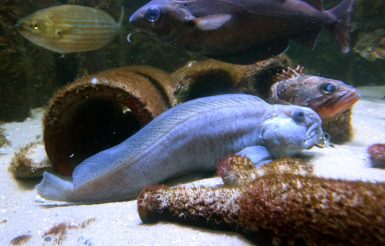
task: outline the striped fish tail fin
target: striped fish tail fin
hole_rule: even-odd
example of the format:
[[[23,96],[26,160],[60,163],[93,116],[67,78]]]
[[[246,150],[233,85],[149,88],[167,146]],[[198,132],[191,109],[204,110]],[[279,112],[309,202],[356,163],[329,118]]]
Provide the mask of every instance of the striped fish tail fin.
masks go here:
[[[121,6],[121,10],[120,17],[118,22],[118,26],[121,27],[123,22],[124,18],[125,11],[124,6]]]
[[[39,195],[44,198],[50,200],[65,201],[69,200],[68,197],[73,191],[73,184],[70,182],[62,179],[50,173],[46,172],[44,172],[42,181],[35,187]]]

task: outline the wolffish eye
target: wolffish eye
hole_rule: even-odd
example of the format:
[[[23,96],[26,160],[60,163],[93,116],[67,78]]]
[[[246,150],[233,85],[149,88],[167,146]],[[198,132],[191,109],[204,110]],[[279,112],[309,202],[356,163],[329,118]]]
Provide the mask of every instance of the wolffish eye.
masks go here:
[[[321,90],[325,93],[326,93],[326,94],[335,92],[337,88],[336,87],[334,84],[330,83],[326,83],[321,86]]]
[[[292,117],[294,120],[295,121],[299,123],[300,123],[304,122],[306,117],[305,113],[301,110],[297,110],[293,112]]]
[[[161,12],[159,8],[157,7],[149,7],[146,11],[144,15],[144,16],[147,20],[151,22],[155,22],[158,21],[161,15]]]

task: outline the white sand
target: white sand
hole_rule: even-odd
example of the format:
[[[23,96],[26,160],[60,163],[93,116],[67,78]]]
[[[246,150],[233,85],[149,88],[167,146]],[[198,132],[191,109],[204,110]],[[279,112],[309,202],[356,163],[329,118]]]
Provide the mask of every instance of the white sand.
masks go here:
[[[0,149],[0,245],[9,245],[12,239],[23,234],[32,236],[26,245],[54,245],[59,236],[42,237],[52,226],[64,222],[76,227],[88,219],[94,219],[94,221],[80,229],[69,229],[62,240],[62,245],[222,245],[251,245],[251,242],[238,233],[219,231],[200,228],[165,222],[161,222],[151,225],[142,225],[136,210],[136,201],[110,203],[95,205],[77,205],[67,206],[51,202],[46,202],[39,198],[33,188],[36,183],[16,182],[7,170],[11,159],[15,151],[32,141],[41,138],[41,110],[34,112],[34,116],[22,123],[14,123],[3,125],[12,147]],[[364,97],[355,107],[353,115],[353,122],[356,134],[354,139],[351,143],[344,145],[336,145],[332,148],[314,148],[307,152],[315,157],[313,161],[319,175],[324,176],[341,178],[385,181],[385,171],[369,168],[370,164],[365,149],[372,143],[385,143],[385,101],[383,97],[385,93],[385,87],[366,88],[361,90]],[[200,182],[212,185],[220,183],[218,177]]]

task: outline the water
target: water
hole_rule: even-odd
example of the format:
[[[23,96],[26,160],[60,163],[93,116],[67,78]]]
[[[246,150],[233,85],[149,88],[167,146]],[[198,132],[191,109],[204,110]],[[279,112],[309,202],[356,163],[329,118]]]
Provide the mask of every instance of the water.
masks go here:
[[[33,235],[31,242],[41,245],[42,235],[53,225],[61,222],[78,223],[90,217],[97,217],[96,222],[83,231],[70,234],[67,243],[85,241],[97,244],[132,242],[146,244],[157,242],[154,238],[159,237],[163,244],[175,237],[183,244],[203,243],[246,244],[251,243],[238,234],[227,234],[193,228],[176,227],[168,224],[155,227],[138,228],[140,221],[136,214],[135,202],[119,204],[109,204],[105,206],[75,207],[43,208],[35,204],[34,182],[30,183],[16,182],[7,170],[13,154],[29,142],[42,139],[41,113],[36,114],[35,108],[47,109],[47,105],[58,90],[89,74],[92,89],[75,88],[70,94],[62,94],[63,107],[50,107],[52,118],[47,118],[43,124],[63,131],[59,134],[50,136],[52,143],[48,146],[50,155],[59,163],[74,161],[73,166],[91,154],[116,144],[142,127],[154,117],[178,102],[173,96],[175,91],[180,92],[182,100],[218,93],[232,92],[234,77],[229,73],[213,73],[209,79],[216,82],[209,85],[198,82],[191,88],[182,83],[176,88],[169,75],[192,60],[198,60],[202,57],[141,36],[133,36],[127,42],[127,36],[131,31],[127,20],[130,15],[148,1],[108,0],[97,1],[91,0],[46,0],[28,1],[16,0],[0,3],[0,121],[4,136],[0,138],[0,150],[1,176],[5,181],[0,184],[0,245],[7,245],[14,238],[25,233]],[[355,168],[371,167],[365,147],[376,142],[385,142],[383,112],[375,108],[384,107],[385,91],[385,27],[384,23],[385,1],[374,1],[357,0],[353,17],[351,39],[351,52],[345,55],[341,53],[326,31],[322,32],[314,50],[310,50],[293,41],[286,53],[294,68],[298,63],[305,67],[306,73],[340,80],[362,89],[363,98],[353,115],[354,140],[327,151],[331,156],[325,172],[332,172],[333,167],[330,163],[338,165],[344,158],[337,155],[343,152],[349,163],[356,163]],[[37,46],[22,37],[13,27],[17,20],[37,10],[66,3],[97,7],[105,11],[118,21],[120,13],[120,6],[124,6],[126,11],[122,30],[111,43],[98,50],[82,53],[61,55]],[[131,92],[124,91],[124,83],[114,88],[109,79],[119,77],[115,74],[95,78],[94,74],[115,68],[139,65],[151,66],[162,71],[146,68],[132,68],[135,74],[128,79],[127,86],[137,86],[140,101],[128,99]],[[316,149],[316,167],[323,167],[322,150]],[[278,68],[262,74],[257,81],[271,78]],[[91,97],[91,103],[64,104],[72,100],[79,100]],[[368,176],[381,179],[382,172],[370,170]],[[60,123],[54,121],[62,116],[65,112],[70,112]],[[326,10],[340,1],[328,1]],[[241,92],[249,92],[248,87],[242,84]],[[145,110],[136,110],[144,105],[151,105]],[[68,175],[71,169],[58,169]],[[110,229],[100,235],[100,230],[111,227]],[[111,93],[103,94],[112,85]],[[104,81],[107,87],[97,87]],[[186,242],[185,238],[193,238],[193,242]],[[269,90],[266,85],[261,94]],[[88,116],[87,121],[83,120],[84,115]],[[79,155],[79,150],[87,153]],[[70,136],[74,131],[76,136]],[[223,65],[224,70],[229,68]]]

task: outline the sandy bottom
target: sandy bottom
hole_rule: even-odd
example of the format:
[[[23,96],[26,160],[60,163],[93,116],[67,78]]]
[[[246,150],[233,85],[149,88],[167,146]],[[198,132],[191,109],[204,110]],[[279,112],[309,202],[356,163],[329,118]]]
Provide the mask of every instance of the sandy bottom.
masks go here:
[[[9,245],[12,240],[29,245],[53,245],[57,244],[70,245],[202,245],[251,245],[252,243],[239,233],[224,231],[220,231],[166,222],[161,222],[150,225],[143,225],[138,216],[136,208],[136,201],[121,202],[92,205],[68,205],[44,201],[36,193],[33,188],[36,183],[30,182],[18,182],[7,171],[11,159],[16,151],[28,143],[41,138],[41,110],[35,110],[32,117],[21,123],[11,123],[2,125],[12,146],[0,148],[0,245]],[[326,177],[379,181],[385,181],[385,171],[378,169],[370,168],[370,162],[366,150],[369,145],[375,143],[385,143],[385,87],[365,87],[359,88],[363,97],[355,107],[353,114],[353,123],[355,131],[355,139],[348,144],[325,148],[314,148],[306,152],[314,156],[313,161],[318,175]],[[199,181],[199,184],[215,185],[220,183],[218,177]]]

